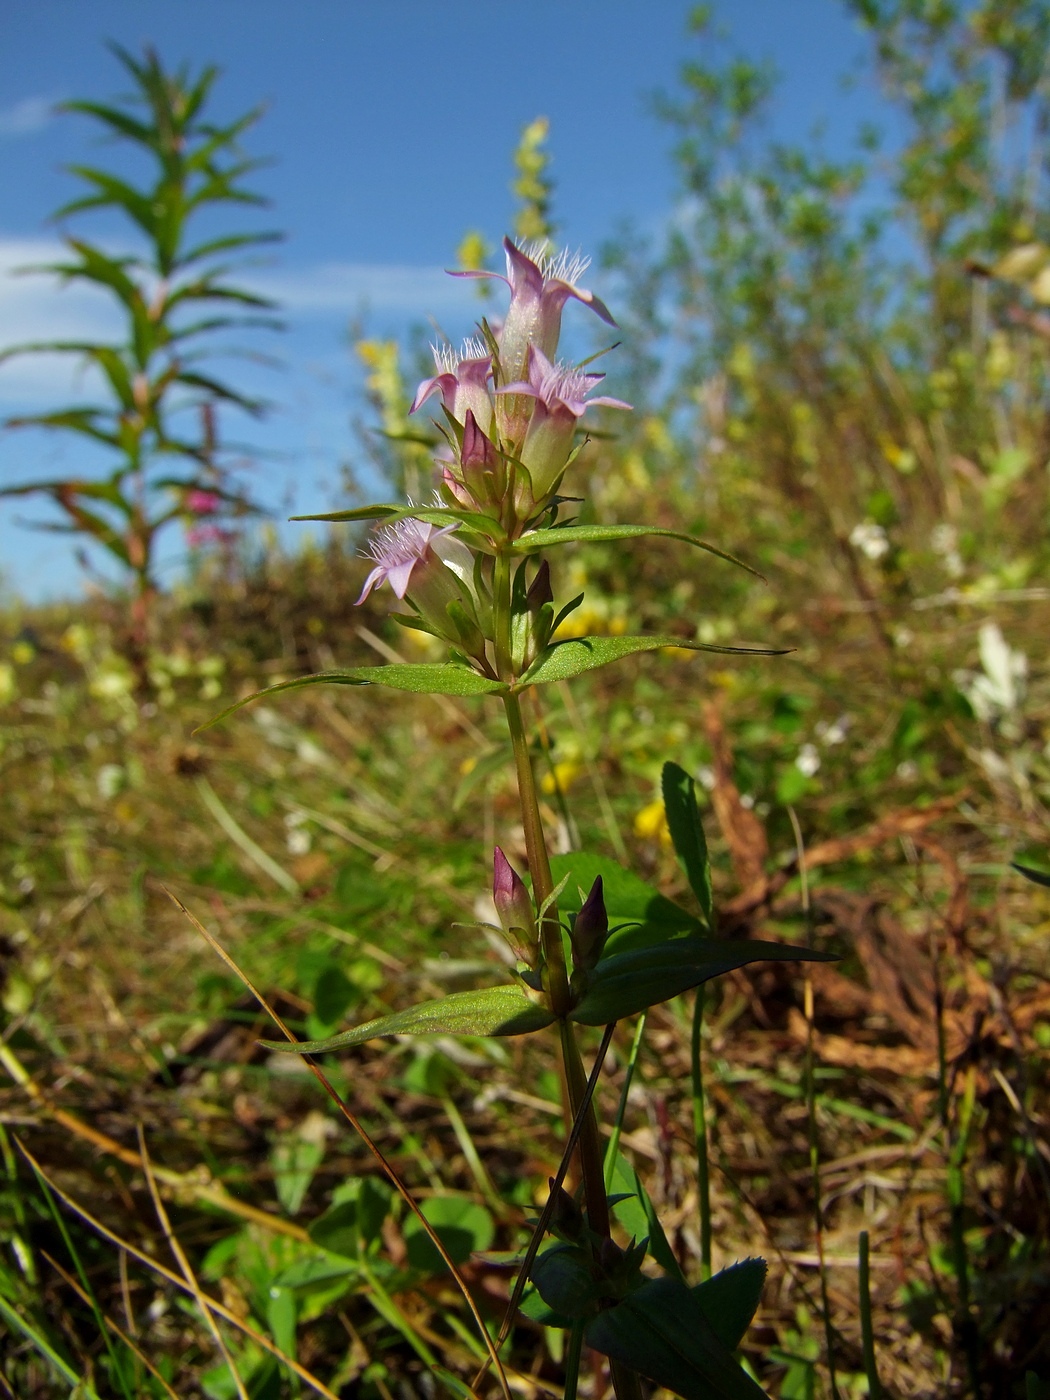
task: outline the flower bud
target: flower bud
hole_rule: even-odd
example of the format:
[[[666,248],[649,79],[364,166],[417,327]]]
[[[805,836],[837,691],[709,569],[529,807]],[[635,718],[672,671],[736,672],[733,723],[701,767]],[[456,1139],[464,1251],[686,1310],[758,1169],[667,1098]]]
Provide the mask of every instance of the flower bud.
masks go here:
[[[537,956],[538,942],[533,901],[526,887],[506,858],[499,846],[494,849],[493,897],[500,923],[513,951],[520,961],[532,966]]]
[[[576,916],[570,938],[572,958],[574,969],[579,972],[588,972],[594,969],[600,959],[608,934],[608,916],[604,901],[602,877],[597,876],[585,902]]]
[[[583,1214],[576,1200],[561,1186],[556,1186],[554,1178],[550,1177],[549,1185],[553,1201],[549,1230],[559,1238],[569,1241],[575,1241],[581,1237],[585,1224]]]

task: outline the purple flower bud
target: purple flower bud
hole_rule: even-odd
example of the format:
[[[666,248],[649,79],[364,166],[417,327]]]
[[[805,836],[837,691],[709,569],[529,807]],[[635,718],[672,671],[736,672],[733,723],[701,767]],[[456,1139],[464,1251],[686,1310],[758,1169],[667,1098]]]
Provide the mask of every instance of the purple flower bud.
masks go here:
[[[530,612],[536,613],[543,605],[553,602],[554,598],[550,580],[550,569],[548,560],[543,559],[527,592],[526,599]]]
[[[553,1199],[550,1221],[551,1232],[563,1240],[572,1241],[578,1240],[583,1233],[585,1223],[582,1211],[574,1198],[561,1186],[557,1186],[554,1177],[549,1177],[549,1186]]]
[[[604,900],[602,877],[597,876],[585,902],[576,916],[570,938],[573,965],[577,971],[586,972],[593,970],[600,958],[608,935],[609,922]]]
[[[538,945],[533,902],[528,890],[498,845],[494,850],[493,898],[501,925],[513,950],[520,961],[533,965]]]

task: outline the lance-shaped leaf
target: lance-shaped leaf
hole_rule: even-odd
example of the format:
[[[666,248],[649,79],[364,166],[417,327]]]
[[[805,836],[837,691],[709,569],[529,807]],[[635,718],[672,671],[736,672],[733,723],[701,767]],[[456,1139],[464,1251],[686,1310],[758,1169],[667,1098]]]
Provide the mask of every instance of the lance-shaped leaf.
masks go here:
[[[660,527],[639,525],[568,525],[530,531],[520,537],[513,546],[517,553],[530,553],[565,543],[597,541],[614,541],[645,536],[662,536],[683,542],[737,565],[759,578],[763,577],[758,571],[734,556],[694,536]]]
[[[504,683],[486,678],[467,666],[454,663],[406,664],[367,666],[310,674],[273,685],[241,699],[201,726],[196,732],[209,728],[256,700],[284,692],[315,685],[377,685],[420,694],[437,694],[449,696],[470,696],[500,693],[506,690]]]
[[[441,506],[413,506],[386,504],[377,504],[354,509],[313,515],[298,515],[289,518],[293,521],[343,523],[370,520],[382,520],[391,525],[399,520],[410,518],[441,525],[456,523],[478,530],[497,539],[505,538],[505,532],[498,522],[480,512]]]
[[[585,1326],[585,1343],[688,1400],[765,1400],[764,1393],[739,1365],[723,1344],[694,1293],[678,1279],[666,1277],[647,1281],[617,1305],[601,1313]]]
[[[604,958],[591,975],[584,997],[569,1015],[573,1021],[600,1027],[664,1002],[716,976],[756,961],[837,961],[835,955],[783,944],[753,940],[727,941],[688,937]]]
[[[669,830],[676,854],[704,914],[708,927],[713,930],[713,901],[710,864],[706,840],[697,804],[693,779],[676,763],[666,762],[662,770],[662,792]]]
[[[665,1273],[684,1281],[684,1275],[664,1230],[658,1214],[635,1168],[626,1159],[621,1152],[617,1152],[610,1183],[611,1189],[620,1196],[613,1208],[616,1218],[628,1236],[637,1239],[648,1239],[648,1252]]]
[[[555,642],[543,652],[521,678],[518,688],[568,679],[589,670],[595,669],[633,654],[673,648],[729,654],[784,655],[786,649],[738,647],[708,644],[673,636],[657,635],[653,636],[594,636]]]
[[[729,1352],[735,1351],[740,1344],[758,1308],[767,1271],[766,1260],[759,1258],[749,1258],[722,1270],[691,1290],[719,1339]]]
[[[702,926],[696,917],[668,899],[632,872],[611,858],[584,852],[574,852],[551,857],[552,874],[556,885],[568,876],[564,892],[559,898],[559,909],[570,920],[579,911],[597,876],[602,878],[605,903],[609,915],[611,930],[605,948],[604,958],[633,949],[664,943],[683,934],[701,935]]]
[[[548,1027],[555,1019],[547,1008],[531,1000],[518,985],[503,985],[482,990],[457,992],[363,1024],[348,1031],[319,1041],[299,1042],[262,1042],[271,1050],[296,1053],[320,1053],[350,1047],[381,1036],[443,1034],[448,1035],[509,1037],[528,1033]]]

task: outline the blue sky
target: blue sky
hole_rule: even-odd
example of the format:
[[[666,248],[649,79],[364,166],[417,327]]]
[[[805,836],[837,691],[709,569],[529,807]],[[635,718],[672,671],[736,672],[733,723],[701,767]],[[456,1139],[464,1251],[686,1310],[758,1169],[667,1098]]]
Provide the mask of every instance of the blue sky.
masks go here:
[[[361,413],[360,374],[347,339],[350,320],[363,315],[372,333],[401,334],[431,314],[453,338],[469,329],[477,304],[469,284],[443,277],[465,229],[477,226],[495,244],[513,219],[510,158],[524,123],[541,114],[549,117],[560,241],[593,252],[624,218],[656,231],[669,219],[675,196],[670,134],[650,113],[649,94],[673,89],[681,63],[694,52],[686,38],[687,5],[671,0],[533,0],[527,7],[504,0],[194,0],[0,0],[0,347],[31,338],[104,334],[113,324],[102,301],[41,278],[12,278],[10,269],[54,254],[56,233],[47,216],[76,189],[63,165],[113,159],[84,118],[52,115],[53,103],[75,96],[108,98],[127,86],[105,40],[137,50],[152,42],[166,62],[217,63],[224,72],[215,93],[215,115],[229,117],[262,103],[267,111],[248,141],[251,151],[274,159],[254,180],[273,203],[265,221],[288,237],[251,278],[280,299],[290,329],[270,346],[285,367],[240,378],[275,402],[263,424],[229,426],[263,450],[250,479],[255,492],[278,511],[329,509],[339,502],[339,463],[363,460],[351,421]],[[840,81],[866,50],[841,0],[722,0],[715,10],[741,52],[774,60],[783,77],[771,124],[775,136],[797,140],[825,120],[830,148],[844,149],[858,122],[879,112],[870,78],[845,96]],[[0,572],[9,587],[32,599],[77,591],[80,578],[66,539],[19,529],[15,517],[41,517],[35,505],[0,503]],[[75,387],[67,367],[26,359],[0,367],[0,415],[58,407]],[[77,443],[37,433],[0,433],[0,483],[78,469],[84,462]],[[105,240],[124,233],[101,217],[80,224]],[[173,532],[165,551],[169,573],[178,566],[179,542]]]

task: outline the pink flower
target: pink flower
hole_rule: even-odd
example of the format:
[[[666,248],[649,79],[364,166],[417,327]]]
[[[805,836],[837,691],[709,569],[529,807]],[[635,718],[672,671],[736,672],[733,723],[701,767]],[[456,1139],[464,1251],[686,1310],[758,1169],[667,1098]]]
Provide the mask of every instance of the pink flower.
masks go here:
[[[630,405],[613,397],[602,396],[588,400],[587,395],[605,376],[586,372],[572,367],[552,364],[543,351],[532,345],[528,357],[528,380],[506,385],[497,392],[506,398],[510,412],[506,413],[508,434],[520,435],[523,425],[517,421],[521,416],[516,410],[522,399],[534,400],[520,452],[520,459],[531,476],[533,500],[538,504],[553,490],[569,456],[578,420],[589,406],[603,406],[630,410]]]
[[[214,514],[221,508],[221,498],[217,493],[199,489],[193,489],[187,492],[185,499],[185,508],[191,515],[202,516]]]
[[[387,581],[397,597],[410,603],[433,632],[476,657],[484,655],[484,639],[477,625],[472,587],[473,556],[464,544],[449,537],[456,524],[440,528],[413,517],[379,528],[369,548],[370,555],[376,562],[356,603],[363,603],[374,587]]]
[[[529,346],[538,348],[548,357],[553,357],[559,341],[562,311],[567,299],[575,299],[589,307],[610,325],[616,325],[604,303],[592,293],[576,285],[589,266],[589,259],[564,252],[554,257],[544,254],[544,244],[519,249],[508,237],[503,242],[507,260],[507,278],[486,271],[461,272],[454,275],[478,277],[498,277],[511,287],[511,301],[499,338],[501,371],[505,380],[519,379],[526,371]]]
[[[452,525],[439,529],[433,525],[413,518],[409,518],[379,529],[369,546],[369,554],[377,562],[366,580],[356,604],[362,604],[374,588],[387,581],[397,597],[403,601],[409,588],[413,572],[421,566],[425,568],[435,557],[445,567],[433,550],[433,545],[457,527]]]
[[[479,340],[467,340],[457,354],[450,346],[431,346],[438,374],[420,383],[410,410],[413,414],[435,393],[440,393],[444,408],[461,424],[465,423],[470,411],[484,433],[490,430],[493,410],[487,384],[492,372],[492,359]]]

